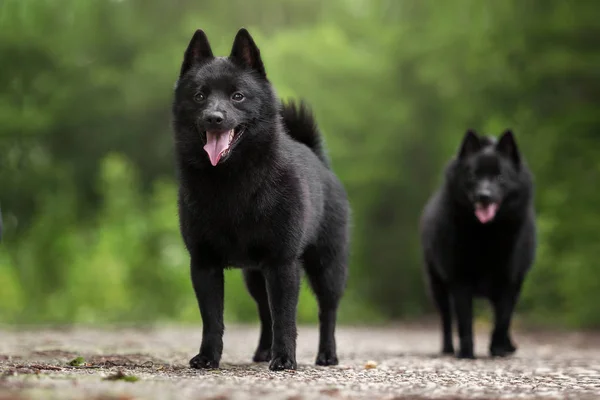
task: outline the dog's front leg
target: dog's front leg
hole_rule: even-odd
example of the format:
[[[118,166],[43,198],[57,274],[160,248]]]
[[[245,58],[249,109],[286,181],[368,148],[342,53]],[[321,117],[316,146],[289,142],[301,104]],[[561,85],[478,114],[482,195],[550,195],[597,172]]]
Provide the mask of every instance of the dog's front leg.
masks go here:
[[[470,359],[474,359],[473,326],[473,295],[472,288],[468,285],[458,285],[453,292],[453,299],[458,326],[460,345],[460,349],[458,354],[458,358]]]
[[[266,283],[273,325],[272,359],[269,368],[274,371],[290,369],[296,369],[297,365],[296,360],[296,342],[297,336],[296,319],[300,282],[300,273],[297,261],[282,265],[264,267],[263,272]]]
[[[490,354],[494,357],[503,357],[511,354],[515,352],[516,348],[511,339],[509,331],[513,312],[519,295],[521,283],[519,283],[509,285],[501,290],[501,292],[497,294],[491,299],[494,310],[495,320],[495,324],[490,345]]]
[[[218,368],[223,348],[223,340],[224,326],[223,322],[224,302],[224,276],[222,268],[209,268],[200,265],[198,261],[192,258],[191,269],[191,276],[203,323],[203,334],[199,354],[194,357],[190,360],[190,366],[197,369]]]

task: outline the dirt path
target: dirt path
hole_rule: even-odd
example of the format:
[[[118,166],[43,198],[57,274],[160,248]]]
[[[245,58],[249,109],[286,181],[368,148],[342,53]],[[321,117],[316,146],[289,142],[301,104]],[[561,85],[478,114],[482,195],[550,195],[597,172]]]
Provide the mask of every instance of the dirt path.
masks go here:
[[[265,364],[255,365],[249,363],[258,335],[257,327],[229,327],[225,337],[225,348],[221,369],[216,371],[198,371],[187,368],[187,362],[199,345],[200,328],[118,329],[31,330],[27,331],[0,330],[0,399],[178,399],[283,399],[292,400],[362,398],[410,399],[505,398],[600,398],[600,334],[514,334],[520,349],[515,357],[499,360],[486,358],[487,335],[484,331],[477,337],[476,348],[479,359],[474,361],[461,361],[450,358],[437,357],[439,335],[436,329],[412,328],[341,328],[337,336],[341,366],[332,368],[313,367],[317,343],[317,328],[304,326],[299,332],[298,353],[299,371],[278,373],[270,372]],[[103,379],[114,375],[119,371],[139,379],[135,382]],[[79,356],[85,357],[86,366],[70,367],[67,362]],[[364,368],[369,360],[376,361],[376,368]]]

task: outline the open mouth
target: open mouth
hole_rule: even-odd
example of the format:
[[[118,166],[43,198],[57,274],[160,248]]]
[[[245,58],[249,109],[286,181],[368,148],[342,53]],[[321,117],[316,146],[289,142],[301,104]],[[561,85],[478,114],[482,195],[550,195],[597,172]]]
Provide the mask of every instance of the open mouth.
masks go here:
[[[498,203],[493,203],[485,204],[478,202],[475,205],[475,214],[477,218],[482,224],[486,224],[494,219],[497,212],[499,206]]]
[[[225,131],[221,131],[209,130],[205,132],[206,138],[206,144],[204,148],[208,155],[212,165],[216,166],[220,161],[225,159],[230,153],[232,146],[237,142],[244,132],[244,127],[240,125],[233,129]]]

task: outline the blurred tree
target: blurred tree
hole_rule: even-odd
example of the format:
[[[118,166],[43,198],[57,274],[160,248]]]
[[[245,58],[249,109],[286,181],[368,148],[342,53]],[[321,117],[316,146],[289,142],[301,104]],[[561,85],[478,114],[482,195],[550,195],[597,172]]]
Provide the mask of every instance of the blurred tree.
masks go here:
[[[193,1],[123,0],[63,1],[7,0],[0,4],[0,193],[5,225],[0,261],[0,321],[105,321],[175,319],[199,321],[187,275],[187,259],[177,228],[170,120],[171,93],[185,46],[196,27],[205,28],[216,54],[227,55],[237,28],[247,26],[260,44],[269,76],[282,97],[301,96],[312,105],[325,135],[335,169],[348,188],[354,212],[353,251],[349,289],[341,311],[344,321],[363,321],[418,316],[433,310],[423,284],[417,228],[420,209],[441,178],[443,166],[453,154],[466,127],[496,134],[510,125],[515,131],[520,145],[536,175],[540,238],[539,255],[519,307],[523,315],[536,322],[600,327],[600,270],[594,265],[599,253],[595,240],[600,224],[600,215],[595,212],[600,196],[591,183],[599,179],[598,112],[600,46],[598,42],[600,3],[592,1],[562,2],[557,0],[495,1],[375,0]],[[227,280],[227,316],[232,320],[254,319],[254,308],[236,271]],[[299,315],[303,321],[315,321],[316,306],[304,287]]]

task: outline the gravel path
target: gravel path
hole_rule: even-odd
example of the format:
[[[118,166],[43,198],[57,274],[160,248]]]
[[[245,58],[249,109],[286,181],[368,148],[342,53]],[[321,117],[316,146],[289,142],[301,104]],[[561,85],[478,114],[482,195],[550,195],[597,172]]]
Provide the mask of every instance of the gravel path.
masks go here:
[[[520,348],[514,357],[506,359],[491,359],[487,357],[488,333],[481,329],[476,341],[477,360],[469,361],[437,356],[440,339],[437,328],[409,327],[379,328],[339,328],[338,347],[341,365],[337,367],[317,367],[313,365],[317,344],[317,328],[301,327],[299,331],[298,352],[299,370],[290,372],[270,372],[265,364],[249,364],[258,336],[258,327],[228,326],[221,369],[213,371],[198,371],[187,368],[187,362],[199,345],[200,331],[199,327],[178,327],[147,329],[106,329],[22,330],[0,329],[0,400],[15,399],[200,399],[226,400],[241,399],[275,399],[298,400],[323,399],[421,399],[430,398],[451,399],[474,398],[482,399],[513,398],[537,399],[546,398],[600,398],[600,335],[576,333],[545,334],[517,333],[514,337]],[[77,356],[85,357],[85,365],[72,368],[66,364]],[[129,382],[118,378],[119,371],[137,381]]]

